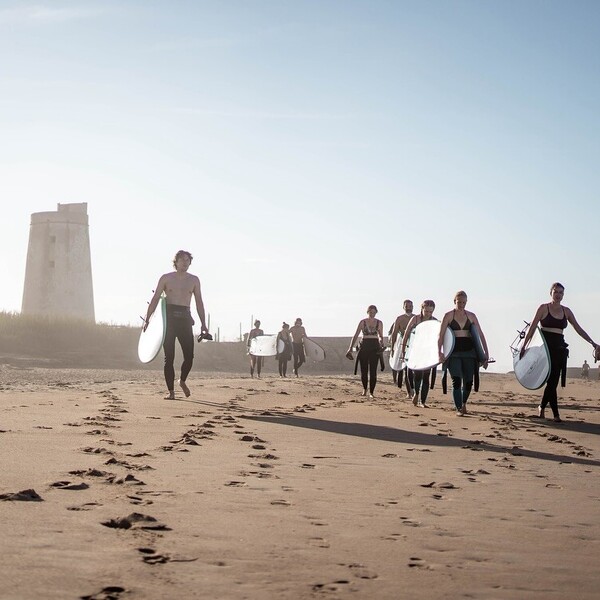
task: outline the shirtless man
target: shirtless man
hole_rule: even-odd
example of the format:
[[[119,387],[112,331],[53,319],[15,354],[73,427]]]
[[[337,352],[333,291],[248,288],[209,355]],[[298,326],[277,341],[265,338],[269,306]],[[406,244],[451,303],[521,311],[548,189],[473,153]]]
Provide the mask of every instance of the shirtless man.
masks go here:
[[[398,316],[396,319],[392,329],[391,338],[391,352],[393,352],[398,334],[404,335],[408,324],[413,316],[413,302],[407,298],[403,303],[404,314]],[[398,373],[397,380],[397,384],[399,388],[402,388],[403,380],[403,374],[405,374],[406,389],[408,398],[413,398],[413,372],[406,367],[404,369]]]
[[[193,258],[189,251],[179,250],[176,254],[173,261],[175,271],[162,275],[159,280],[153,297],[149,304],[143,328],[145,331],[163,293],[166,297],[167,306],[166,331],[163,347],[165,355],[164,366],[164,375],[168,393],[166,399],[175,399],[174,385],[175,373],[174,369],[175,349],[175,340],[178,338],[183,354],[179,384],[186,398],[190,396],[190,390],[186,384],[186,380],[193,364],[194,348],[194,337],[192,328],[194,324],[191,314],[190,307],[192,295],[195,299],[196,307],[201,323],[201,330],[203,334],[208,333],[205,320],[205,311],[201,293],[200,281],[198,277],[187,272]]]
[[[304,338],[307,337],[305,329],[302,324],[302,318],[297,318],[294,325],[289,330],[292,337],[293,354],[294,364],[294,373],[298,378],[298,370],[305,361]]]

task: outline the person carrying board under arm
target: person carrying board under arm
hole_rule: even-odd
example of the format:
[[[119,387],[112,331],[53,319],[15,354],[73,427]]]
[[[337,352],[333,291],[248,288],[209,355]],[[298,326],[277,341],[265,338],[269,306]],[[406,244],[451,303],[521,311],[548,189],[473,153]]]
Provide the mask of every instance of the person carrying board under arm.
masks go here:
[[[564,332],[569,322],[581,337],[592,345],[594,349],[595,358],[600,351],[600,347],[592,339],[579,325],[571,309],[561,304],[564,296],[564,286],[558,282],[554,282],[550,288],[551,302],[539,306],[532,321],[521,347],[521,356],[522,358],[539,322],[541,332],[546,342],[550,356],[550,373],[548,377],[541,402],[538,408],[538,418],[544,418],[546,405],[550,404],[555,422],[561,422],[558,406],[558,399],[557,388],[563,372],[562,384],[564,387],[568,354],[568,347],[564,339]]]
[[[489,354],[486,340],[475,313],[465,310],[467,299],[467,293],[461,290],[455,294],[454,301],[455,309],[446,313],[442,320],[438,342],[439,359],[443,364],[447,359],[447,368],[451,376],[453,399],[458,417],[467,414],[467,401],[473,387],[473,382],[478,364],[478,360],[471,330],[474,326],[478,328],[485,357],[481,364],[487,369]],[[448,327],[454,331],[455,341],[453,350],[448,357],[444,356],[442,349],[444,340],[444,336]]]
[[[187,272],[193,259],[190,252],[183,250],[179,250],[174,257],[173,264],[175,271],[164,274],[160,277],[153,296],[149,304],[143,328],[144,332],[164,292],[167,304],[166,323],[166,331],[163,346],[165,355],[164,364],[164,375],[168,393],[166,399],[175,399],[174,385],[175,375],[174,367],[175,351],[175,340],[178,339],[183,353],[183,361],[181,367],[179,384],[185,396],[189,398],[190,394],[186,381],[193,364],[194,350],[193,320],[190,309],[192,297],[195,299],[196,309],[201,322],[201,331],[203,335],[208,334],[199,278]]]

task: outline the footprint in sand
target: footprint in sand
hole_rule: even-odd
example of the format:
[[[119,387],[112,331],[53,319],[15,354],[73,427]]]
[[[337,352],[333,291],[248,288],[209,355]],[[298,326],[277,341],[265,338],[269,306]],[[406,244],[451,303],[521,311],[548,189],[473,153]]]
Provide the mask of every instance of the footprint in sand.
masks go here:
[[[87,511],[91,510],[95,507],[98,506],[102,506],[102,504],[97,502],[88,502],[90,503],[85,503],[80,505],[76,505],[67,507],[67,510],[72,511]]]
[[[383,540],[390,541],[394,541],[403,540],[407,539],[407,536],[403,534],[397,533],[392,533],[388,535],[380,538]]]
[[[0,501],[31,501],[38,502],[43,501],[43,498],[37,494],[34,489],[28,489],[17,492],[11,493],[0,494]]]
[[[335,592],[340,591],[340,586],[344,586],[349,584],[351,582],[348,580],[341,579],[335,581],[331,583],[321,583],[313,584],[312,589],[315,592],[320,592],[331,593]]]
[[[291,506],[291,502],[288,501],[284,499],[278,499],[270,502],[271,505],[280,506],[284,506],[288,507]]]
[[[140,513],[132,513],[125,517],[120,517],[107,521],[101,522],[102,525],[110,528],[123,529],[163,530],[171,530],[166,525],[160,522],[154,517]]]
[[[421,522],[413,520],[407,517],[400,517],[402,524],[406,526],[415,527],[419,527],[421,526]]]
[[[128,500],[129,499],[131,504],[138,505],[148,505],[153,504],[153,501],[149,499],[144,499],[138,496],[132,495],[127,495]]]
[[[92,595],[80,596],[80,600],[119,600],[123,594],[127,592],[125,588],[118,586],[107,586],[100,591]]]
[[[409,561],[408,566],[412,568],[431,569],[431,567],[422,559],[418,557],[410,557]]]
[[[70,481],[58,481],[51,484],[50,485],[51,488],[66,490],[81,490],[88,489],[89,485],[84,482],[74,483]]]
[[[312,537],[308,540],[310,545],[320,548],[330,548],[330,544],[329,543],[325,538],[319,537]]]
[[[379,576],[376,573],[370,570],[363,565],[358,563],[354,563],[349,565],[348,566],[354,576],[361,579],[375,579]]]

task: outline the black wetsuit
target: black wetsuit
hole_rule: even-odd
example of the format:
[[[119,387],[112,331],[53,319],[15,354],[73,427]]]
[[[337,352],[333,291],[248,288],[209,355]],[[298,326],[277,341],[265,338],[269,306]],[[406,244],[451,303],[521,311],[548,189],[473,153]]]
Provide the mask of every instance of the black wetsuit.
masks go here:
[[[540,320],[541,332],[547,344],[550,356],[550,373],[546,383],[540,407],[543,411],[549,403],[554,417],[559,418],[557,387],[561,376],[561,372],[566,372],[568,353],[568,346],[565,342],[564,335],[557,333],[543,330],[546,327],[563,330],[568,326],[568,321],[563,308],[563,319],[557,319],[551,315],[549,309],[547,316]]]
[[[164,363],[164,375],[167,387],[170,393],[174,391],[174,386],[175,372],[174,368],[175,350],[175,340],[178,339],[183,353],[183,361],[181,367],[180,381],[185,382],[192,367],[194,355],[194,343],[193,328],[194,322],[192,318],[190,308],[186,306],[167,304],[166,311],[166,332],[163,347],[165,356]]]

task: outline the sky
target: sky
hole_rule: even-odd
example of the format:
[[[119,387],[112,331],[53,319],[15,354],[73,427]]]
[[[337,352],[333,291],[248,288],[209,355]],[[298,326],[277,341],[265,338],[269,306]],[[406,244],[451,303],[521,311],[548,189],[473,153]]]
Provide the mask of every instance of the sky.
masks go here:
[[[309,336],[352,336],[369,303],[377,305],[386,331],[401,310],[403,299],[434,299],[438,318],[453,307],[454,292],[464,288],[486,336],[496,372],[512,368],[510,345],[522,325],[549,296],[552,281],[566,285],[565,302],[585,330],[600,343],[600,280],[598,273],[600,161],[600,5],[597,1],[511,0],[502,1],[266,0],[0,1],[0,273],[0,310],[20,312],[31,213],[55,210],[58,203],[88,202],[96,321],[138,325],[160,275],[170,270],[174,252],[185,248],[195,256],[190,271],[199,276],[212,330],[223,340],[235,340],[259,317],[267,334],[301,316]],[[591,347],[568,328],[572,367],[591,361]]]

